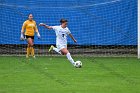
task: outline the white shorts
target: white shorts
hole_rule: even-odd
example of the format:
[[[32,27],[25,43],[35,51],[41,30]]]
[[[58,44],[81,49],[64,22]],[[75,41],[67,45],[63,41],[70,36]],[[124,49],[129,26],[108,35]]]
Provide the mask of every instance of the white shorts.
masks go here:
[[[67,48],[67,45],[56,45],[56,46],[59,51],[63,49],[63,48]]]

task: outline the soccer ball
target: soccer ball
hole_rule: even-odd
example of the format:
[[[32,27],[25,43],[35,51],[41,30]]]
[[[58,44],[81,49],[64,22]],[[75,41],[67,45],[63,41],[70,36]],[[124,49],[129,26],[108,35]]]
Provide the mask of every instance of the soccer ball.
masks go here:
[[[81,68],[82,66],[82,62],[80,61],[76,61],[75,64],[76,69],[77,68]]]

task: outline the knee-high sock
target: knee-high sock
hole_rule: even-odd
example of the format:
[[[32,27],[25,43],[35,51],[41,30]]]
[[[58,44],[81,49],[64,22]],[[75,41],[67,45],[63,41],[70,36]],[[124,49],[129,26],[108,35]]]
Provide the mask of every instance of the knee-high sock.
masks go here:
[[[27,56],[31,55],[30,54],[30,47],[27,47]]]
[[[62,53],[58,50],[58,49],[54,47],[53,50],[60,54]]]
[[[68,60],[74,65],[75,62],[74,61],[70,54],[71,53],[67,53],[66,55]]]
[[[31,55],[34,56],[35,54],[34,53],[34,49],[35,48],[31,47]]]

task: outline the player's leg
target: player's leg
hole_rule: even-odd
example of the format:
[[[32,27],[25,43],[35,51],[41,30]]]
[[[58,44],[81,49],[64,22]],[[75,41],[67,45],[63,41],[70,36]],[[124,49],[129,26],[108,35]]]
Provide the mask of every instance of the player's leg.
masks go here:
[[[61,54],[60,49],[57,48],[52,45],[51,46],[48,52],[50,52],[52,50],[56,51],[57,53]]]
[[[28,54],[32,53],[31,54],[34,58],[34,51],[33,44],[34,46],[33,41],[33,39],[32,38],[28,38],[27,41],[28,41],[29,49],[30,53]]]
[[[61,48],[61,53],[65,55],[66,55],[67,59],[74,65],[75,65],[75,63],[72,57],[71,56],[71,55],[67,49],[68,48],[63,48],[62,50]]]
[[[52,45],[49,50],[49,53],[52,49],[53,50],[60,54],[65,55],[66,55],[68,60],[74,65],[75,65],[75,63],[68,50],[67,49],[67,45],[57,45],[57,48]]]
[[[27,41],[28,45],[27,43],[27,51],[26,58],[28,58],[30,54],[30,46],[29,41],[30,43],[29,36],[27,34],[25,37]]]
[[[26,58],[28,58],[30,54],[30,47],[28,43],[27,48],[26,52],[27,50]]]
[[[31,52],[32,57],[36,58],[35,57],[34,46],[34,39],[32,37],[32,41]]]

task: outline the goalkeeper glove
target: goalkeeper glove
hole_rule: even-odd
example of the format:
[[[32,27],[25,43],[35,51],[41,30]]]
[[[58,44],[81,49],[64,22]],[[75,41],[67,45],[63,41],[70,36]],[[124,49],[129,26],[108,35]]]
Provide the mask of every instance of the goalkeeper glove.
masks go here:
[[[22,32],[21,35],[20,40],[24,40],[24,36]]]
[[[41,37],[38,31],[37,34],[38,39],[42,38]]]

